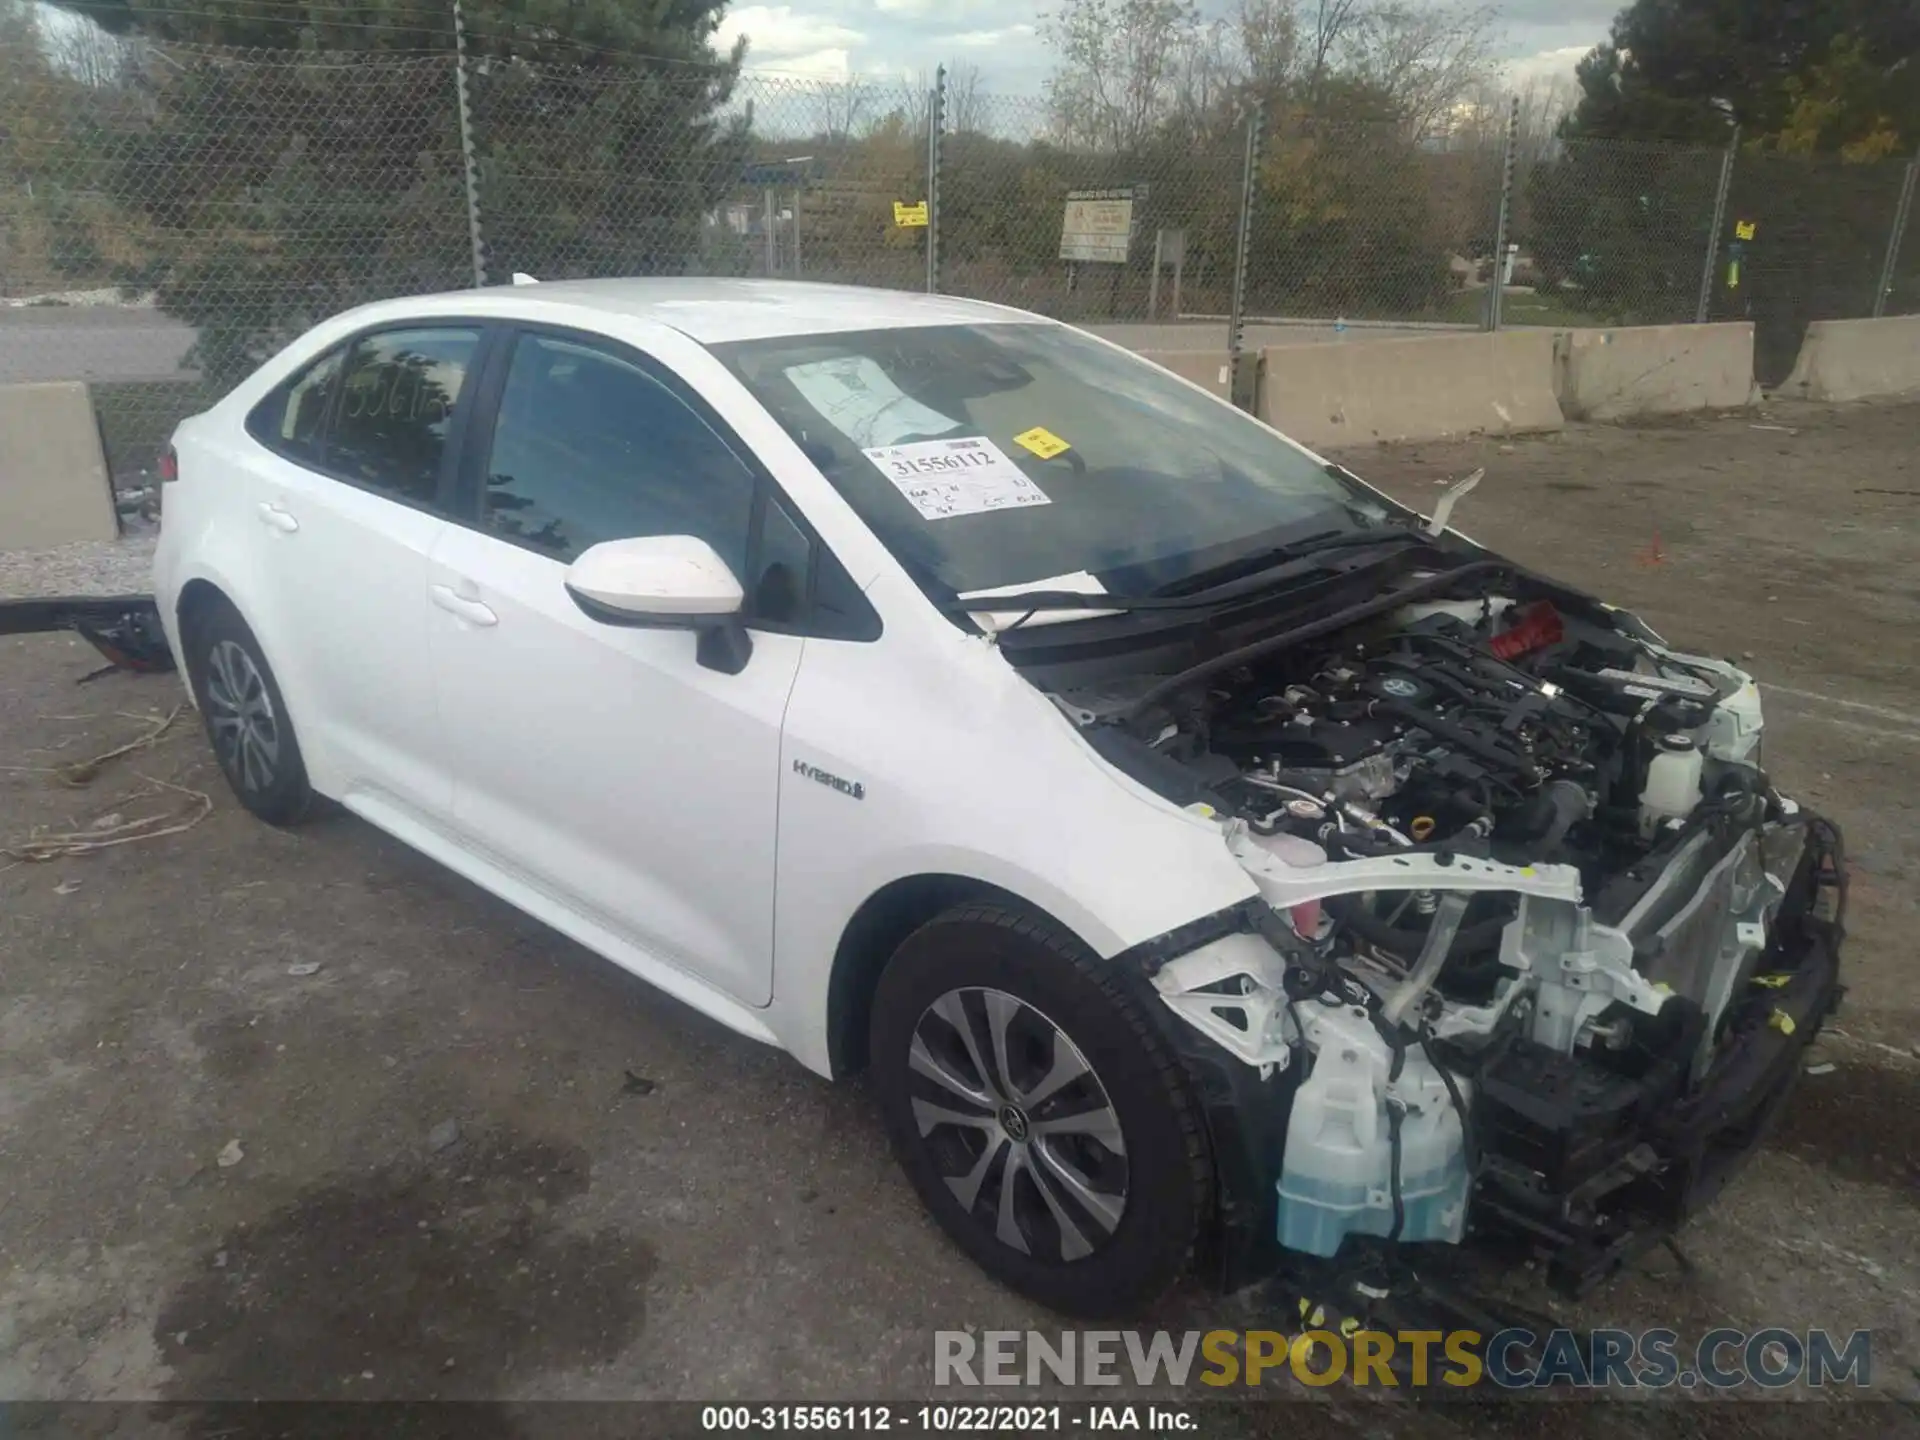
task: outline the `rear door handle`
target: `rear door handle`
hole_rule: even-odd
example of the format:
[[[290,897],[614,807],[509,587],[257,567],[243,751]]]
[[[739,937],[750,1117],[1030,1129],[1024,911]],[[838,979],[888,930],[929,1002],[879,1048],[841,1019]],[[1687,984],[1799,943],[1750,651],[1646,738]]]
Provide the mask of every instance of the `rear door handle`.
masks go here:
[[[286,533],[298,532],[299,522],[295,516],[276,504],[263,502],[258,507],[258,516],[261,522],[270,528]]]
[[[435,583],[430,586],[431,598],[436,606],[476,626],[489,627],[498,623],[498,616],[490,607],[477,599],[461,596],[450,586]]]

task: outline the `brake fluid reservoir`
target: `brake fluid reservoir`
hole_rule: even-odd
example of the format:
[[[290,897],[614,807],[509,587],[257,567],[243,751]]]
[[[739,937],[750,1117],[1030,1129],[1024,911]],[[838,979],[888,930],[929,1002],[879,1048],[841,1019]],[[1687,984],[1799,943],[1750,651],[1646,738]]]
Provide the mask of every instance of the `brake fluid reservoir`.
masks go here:
[[[1640,827],[1643,837],[1650,837],[1665,820],[1689,816],[1701,800],[1703,756],[1693,739],[1685,734],[1671,734],[1660,738],[1658,751],[1649,763],[1645,784],[1640,797]]]

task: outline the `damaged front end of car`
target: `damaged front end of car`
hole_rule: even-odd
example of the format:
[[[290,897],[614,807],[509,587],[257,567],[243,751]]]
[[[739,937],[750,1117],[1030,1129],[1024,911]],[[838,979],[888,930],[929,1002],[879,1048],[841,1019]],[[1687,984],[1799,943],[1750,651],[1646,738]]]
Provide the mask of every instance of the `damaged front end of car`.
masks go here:
[[[1777,792],[1761,765],[1757,687],[1737,666],[1671,650],[1631,617],[1502,564],[1430,571],[1385,601],[1332,610],[1165,679],[1113,676],[1048,689],[1110,764],[1213,821],[1260,897],[1130,953],[1163,1002],[1163,1025],[1196,1077],[1209,1115],[1219,1179],[1218,1278],[1232,1286],[1289,1264],[1306,1271],[1412,1245],[1517,1245],[1565,1291],[1580,1291],[1660,1241],[1710,1200],[1754,1147],[1797,1072],[1799,1055],[1837,1004],[1846,879],[1839,831]]]

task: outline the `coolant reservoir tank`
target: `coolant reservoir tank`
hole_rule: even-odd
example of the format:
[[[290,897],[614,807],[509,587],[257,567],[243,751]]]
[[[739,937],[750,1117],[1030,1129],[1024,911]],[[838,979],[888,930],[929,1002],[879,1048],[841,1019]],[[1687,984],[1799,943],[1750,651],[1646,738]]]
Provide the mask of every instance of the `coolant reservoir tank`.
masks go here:
[[[1651,836],[1665,820],[1689,816],[1701,800],[1703,756],[1693,739],[1685,734],[1673,734],[1661,737],[1658,750],[1650,762],[1640,801],[1640,828],[1643,836]]]
[[[1301,869],[1327,864],[1327,853],[1322,846],[1308,839],[1283,832],[1264,835],[1255,833],[1248,836],[1252,843],[1292,868]]]
[[[1267,835],[1252,834],[1248,837],[1253,844],[1291,869],[1308,869],[1327,864],[1327,852],[1318,843],[1284,832]],[[1316,899],[1288,907],[1286,913],[1296,932],[1310,940],[1318,935],[1321,921],[1321,902]]]

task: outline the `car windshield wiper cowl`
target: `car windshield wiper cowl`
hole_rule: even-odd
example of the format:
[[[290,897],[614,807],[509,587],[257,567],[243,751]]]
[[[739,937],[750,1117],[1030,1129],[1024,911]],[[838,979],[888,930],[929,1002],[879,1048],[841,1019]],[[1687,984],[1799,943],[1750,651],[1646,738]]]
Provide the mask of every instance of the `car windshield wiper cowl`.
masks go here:
[[[957,599],[939,607],[947,614],[1028,613],[1080,610],[1105,612],[1175,610],[1211,607],[1263,589],[1272,572],[1297,560],[1326,552],[1375,544],[1425,543],[1429,538],[1414,530],[1392,525],[1366,531],[1331,532],[1257,554],[1257,569],[1189,593],[1159,592],[1138,596],[1042,589]],[[1247,556],[1232,564],[1238,570]]]

